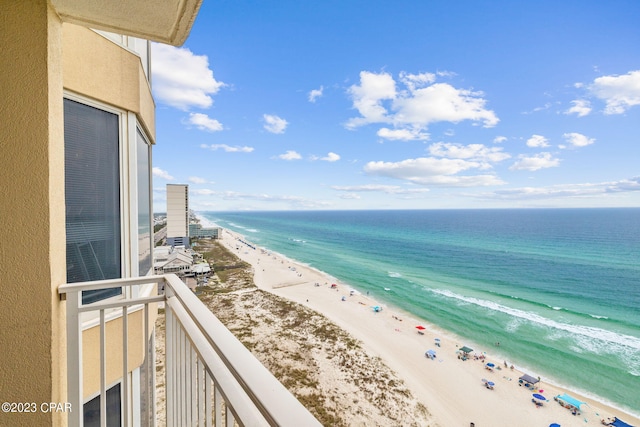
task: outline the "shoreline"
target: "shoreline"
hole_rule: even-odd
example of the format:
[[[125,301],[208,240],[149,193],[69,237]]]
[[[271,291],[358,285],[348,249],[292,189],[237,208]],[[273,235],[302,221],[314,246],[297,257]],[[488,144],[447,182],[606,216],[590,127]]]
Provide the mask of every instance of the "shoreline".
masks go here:
[[[640,426],[640,419],[632,414],[567,387],[543,380],[539,388],[548,400],[540,409],[531,402],[531,392],[515,385],[524,372],[518,369],[503,368],[504,361],[479,350],[474,353],[497,365],[493,372],[487,370],[484,364],[472,358],[465,362],[456,359],[456,350],[467,344],[458,337],[399,309],[387,306],[376,314],[370,307],[380,304],[374,299],[355,290],[324,272],[249,242],[239,233],[223,228],[221,243],[239,257],[253,266],[255,283],[257,287],[320,312],[357,339],[370,354],[379,358],[402,378],[418,400],[426,406],[440,425],[466,425],[473,421],[476,425],[497,425],[497,419],[506,425],[536,426],[556,422],[562,425],[602,425],[600,420],[618,416],[627,422]],[[586,403],[580,415],[574,415],[553,401],[553,396],[566,393]],[[424,354],[427,349],[436,349],[437,357],[433,360],[427,359]],[[487,390],[482,384],[482,378],[496,383],[495,389]],[[414,327],[419,324],[427,328],[420,335]],[[440,347],[435,346],[435,337],[441,338]],[[338,284],[336,289],[331,288],[332,283]]]

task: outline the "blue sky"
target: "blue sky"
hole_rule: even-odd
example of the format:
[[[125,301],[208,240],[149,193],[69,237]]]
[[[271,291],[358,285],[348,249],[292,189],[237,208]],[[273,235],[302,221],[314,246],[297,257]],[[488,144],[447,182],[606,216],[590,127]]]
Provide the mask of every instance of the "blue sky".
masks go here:
[[[153,90],[157,105],[157,144],[154,148],[154,211],[166,210],[165,186],[169,183],[189,184],[192,210],[403,209],[537,207],[585,207],[640,206],[640,1],[402,1],[204,1],[187,43],[178,48],[156,44],[152,46]]]

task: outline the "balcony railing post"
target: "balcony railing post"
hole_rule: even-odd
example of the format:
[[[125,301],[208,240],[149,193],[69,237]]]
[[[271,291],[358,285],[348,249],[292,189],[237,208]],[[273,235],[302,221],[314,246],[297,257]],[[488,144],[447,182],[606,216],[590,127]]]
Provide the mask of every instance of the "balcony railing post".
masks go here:
[[[174,368],[173,367],[173,318],[172,313],[169,307],[165,306],[165,362],[164,366],[165,374],[165,395],[166,425],[173,425],[174,418],[173,417],[173,407],[170,403],[173,395],[173,390],[174,386],[172,373]]]
[[[105,311],[103,308],[100,312],[100,389],[100,427],[106,427],[106,416],[107,418],[106,403],[107,400],[106,395],[107,379],[106,356],[106,326]]]
[[[122,320],[122,335],[121,424],[126,425],[137,422],[137,418],[131,418],[132,399],[140,398],[140,391],[131,387],[128,358],[134,346],[129,346],[129,315],[140,309],[145,319],[144,330],[144,351],[151,350],[152,357],[145,351],[146,363],[153,363],[156,352],[149,348],[150,328],[148,321],[149,304],[163,301],[165,308],[165,392],[166,426],[196,425],[218,426],[249,425],[270,425],[315,427],[320,425],[316,420],[233,335],[193,293],[187,286],[174,275],[119,279],[61,285],[59,294],[67,294],[67,331],[68,401],[72,403],[73,412],[69,416],[69,426],[83,426],[83,377],[82,352],[83,312],[91,312],[99,314],[100,344],[100,411],[101,425],[106,425],[106,408],[107,380],[107,363],[111,366],[113,354],[107,346],[118,334],[108,323],[116,319]],[[82,305],[81,291],[141,285],[164,282],[165,295],[142,296],[129,292],[123,292],[123,297]],[[140,382],[154,398],[144,408],[155,408],[155,389],[148,390],[150,384],[155,384],[155,364],[148,369],[149,377]],[[152,425],[156,419],[147,417]]]
[[[121,396],[121,404],[123,416],[123,427],[129,427],[129,382],[128,359],[128,313],[127,306],[122,307],[122,332],[123,338],[122,343],[123,349],[122,362],[123,372]]]
[[[82,333],[80,321],[80,314],[78,309],[81,304],[81,291],[69,292],[66,296],[66,315],[67,337],[67,399],[70,404],[72,409],[69,414],[68,421],[70,427],[79,427],[83,425],[83,403],[82,399],[83,391],[83,373],[81,368],[82,356]]]

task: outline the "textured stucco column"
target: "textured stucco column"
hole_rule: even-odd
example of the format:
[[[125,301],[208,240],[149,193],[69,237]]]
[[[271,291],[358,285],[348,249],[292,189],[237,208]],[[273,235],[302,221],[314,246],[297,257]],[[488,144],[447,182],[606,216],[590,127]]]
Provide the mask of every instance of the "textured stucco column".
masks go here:
[[[0,172],[0,402],[34,402],[37,406],[35,413],[0,413],[0,425],[66,425],[66,414],[42,412],[42,402],[66,402],[66,342],[64,306],[59,300],[55,289],[65,281],[64,159],[61,22],[46,0],[2,0],[0,4],[0,148],[3,154]]]

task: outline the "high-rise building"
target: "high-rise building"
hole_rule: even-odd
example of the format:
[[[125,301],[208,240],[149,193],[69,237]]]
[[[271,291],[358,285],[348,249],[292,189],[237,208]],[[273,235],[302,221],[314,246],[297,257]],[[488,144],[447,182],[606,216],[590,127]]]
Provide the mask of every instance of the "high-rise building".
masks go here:
[[[166,188],[167,206],[167,245],[172,246],[189,246],[189,208],[188,185],[182,184],[167,184]]]

